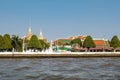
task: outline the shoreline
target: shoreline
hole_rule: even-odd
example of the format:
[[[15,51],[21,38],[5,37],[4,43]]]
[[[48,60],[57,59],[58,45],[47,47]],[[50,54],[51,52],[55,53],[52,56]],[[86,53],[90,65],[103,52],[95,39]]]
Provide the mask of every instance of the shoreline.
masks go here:
[[[99,57],[120,57],[120,52],[66,52],[68,53],[63,52],[59,53],[61,52],[55,53],[56,52],[51,53],[47,53],[33,52],[0,52],[0,58],[83,58],[88,57],[86,58],[92,57],[96,57],[94,58]]]

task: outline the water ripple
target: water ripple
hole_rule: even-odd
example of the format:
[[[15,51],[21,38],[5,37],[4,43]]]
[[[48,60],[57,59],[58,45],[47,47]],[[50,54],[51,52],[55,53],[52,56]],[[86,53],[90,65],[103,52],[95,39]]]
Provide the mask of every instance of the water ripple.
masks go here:
[[[18,71],[27,70],[31,68],[32,67],[26,66],[22,66],[24,67],[20,67],[13,70]]]
[[[48,58],[40,59],[36,58],[38,59],[0,59],[0,80],[119,80],[120,78],[120,58]]]

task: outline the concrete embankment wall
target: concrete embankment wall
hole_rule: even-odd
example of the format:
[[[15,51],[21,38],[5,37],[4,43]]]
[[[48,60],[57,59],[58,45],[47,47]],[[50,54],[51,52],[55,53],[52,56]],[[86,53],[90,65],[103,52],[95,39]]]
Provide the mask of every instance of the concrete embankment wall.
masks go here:
[[[77,58],[92,57],[120,57],[120,52],[74,52],[70,53],[72,52],[68,53],[42,53],[30,52],[26,53],[18,52],[11,53],[13,52],[3,52],[5,53],[0,53],[0,58]]]

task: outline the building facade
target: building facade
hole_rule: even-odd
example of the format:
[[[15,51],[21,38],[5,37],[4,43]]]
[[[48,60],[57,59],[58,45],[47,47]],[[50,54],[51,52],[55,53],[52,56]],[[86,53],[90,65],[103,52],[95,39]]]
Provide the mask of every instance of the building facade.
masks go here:
[[[75,51],[83,51],[81,52],[86,51],[87,48],[83,48],[83,47],[79,45],[77,46],[72,46],[70,44],[71,41],[77,38],[81,38],[80,39],[82,42],[83,45],[85,39],[86,39],[87,36],[71,36],[73,37],[65,38],[61,38],[54,41],[54,46],[59,45],[60,47],[60,44],[68,46],[68,45],[72,47],[70,48],[73,49],[71,48],[76,49],[78,49]],[[109,43],[108,40],[100,39],[93,39],[94,42],[96,47],[94,48],[90,48],[90,51],[93,52],[97,52],[102,51],[100,52],[105,51],[111,51],[111,48]]]

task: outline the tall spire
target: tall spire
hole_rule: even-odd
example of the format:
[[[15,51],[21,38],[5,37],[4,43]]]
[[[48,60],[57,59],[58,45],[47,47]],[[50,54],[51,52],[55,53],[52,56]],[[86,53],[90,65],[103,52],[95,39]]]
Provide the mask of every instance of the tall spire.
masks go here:
[[[39,38],[41,40],[43,40],[43,36],[42,31],[40,31]]]
[[[30,17],[29,24],[29,30],[28,31],[27,40],[30,40],[32,36],[32,32],[31,25],[31,19]]]
[[[29,32],[32,32],[32,30],[30,26],[29,28]]]
[[[32,28],[31,22],[31,18],[30,16],[29,23],[29,32],[32,32],[31,26]]]

